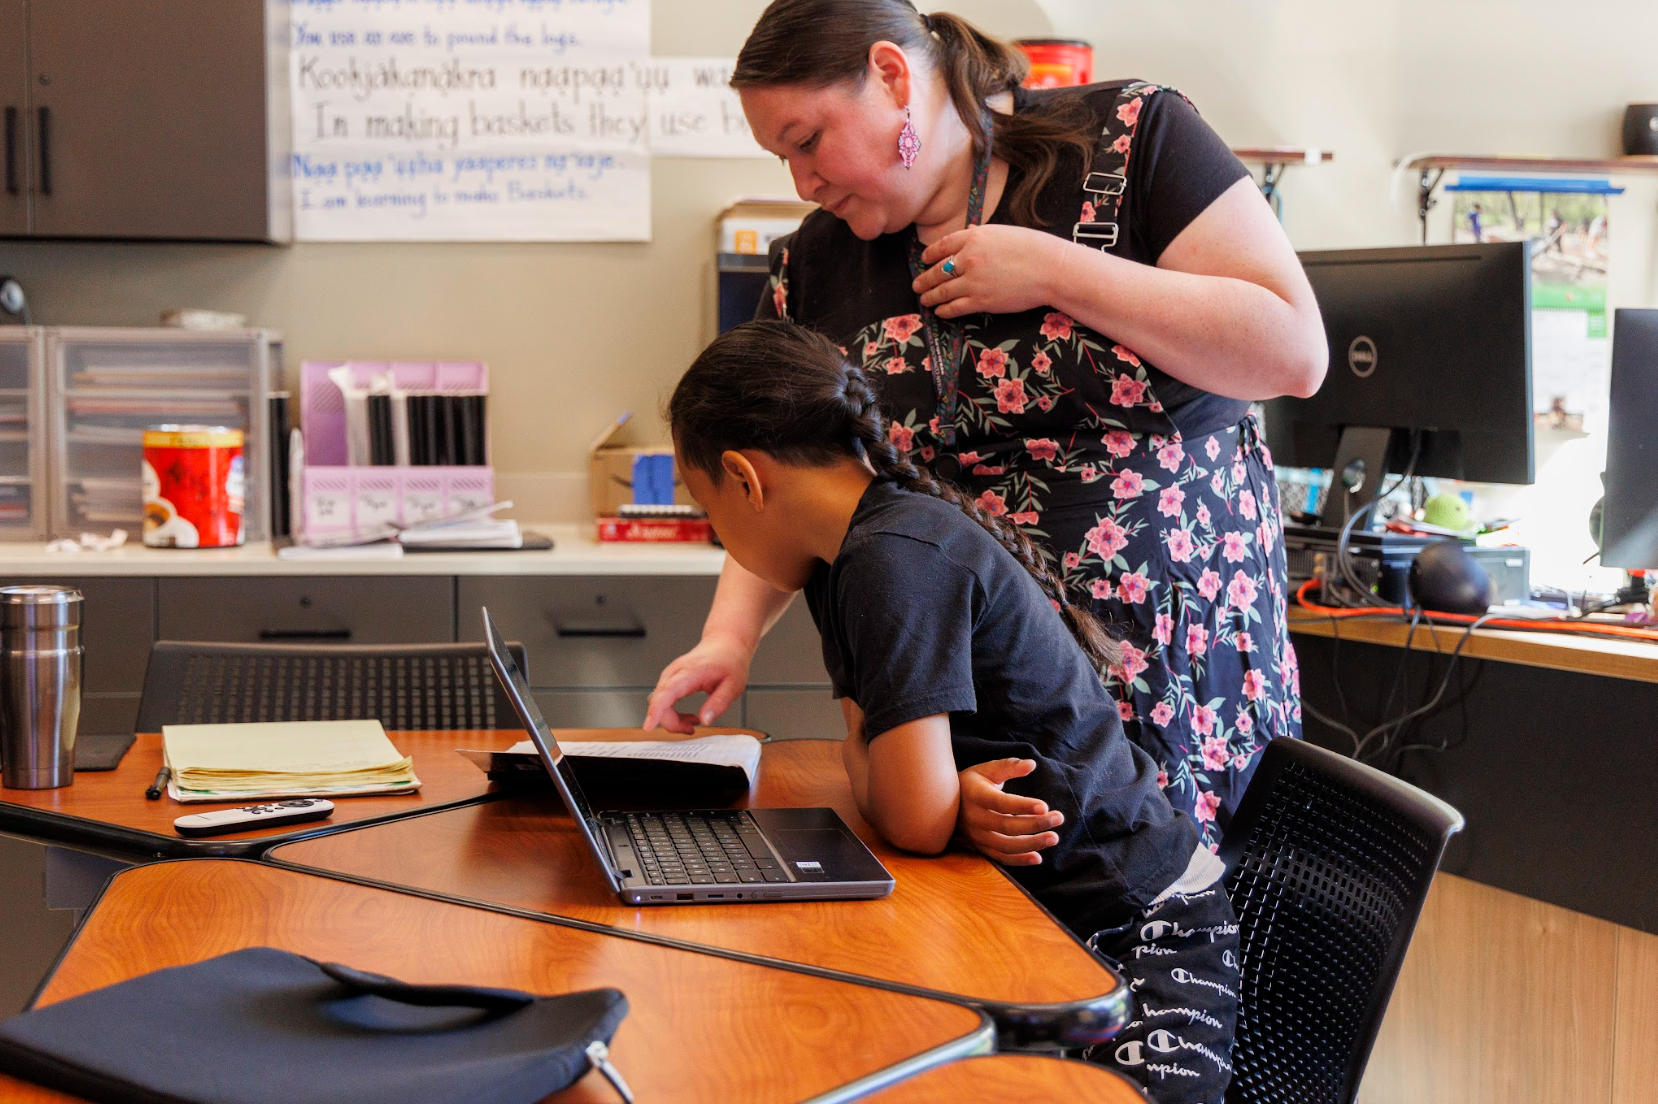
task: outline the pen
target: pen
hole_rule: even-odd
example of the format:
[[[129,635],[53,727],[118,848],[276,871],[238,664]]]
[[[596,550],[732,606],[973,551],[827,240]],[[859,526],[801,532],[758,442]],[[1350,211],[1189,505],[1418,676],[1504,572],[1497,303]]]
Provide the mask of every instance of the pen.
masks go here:
[[[145,796],[147,800],[159,800],[170,779],[170,767],[164,765],[157,773],[153,782],[146,791]]]

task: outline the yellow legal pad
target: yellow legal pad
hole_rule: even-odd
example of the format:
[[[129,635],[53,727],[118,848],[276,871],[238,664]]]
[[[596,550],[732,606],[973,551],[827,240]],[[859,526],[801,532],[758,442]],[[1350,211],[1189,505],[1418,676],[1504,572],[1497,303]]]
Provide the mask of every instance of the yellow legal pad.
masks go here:
[[[163,725],[164,757],[173,774],[168,793],[181,802],[295,796],[338,796],[415,791],[420,785],[410,758],[397,752],[377,720]]]

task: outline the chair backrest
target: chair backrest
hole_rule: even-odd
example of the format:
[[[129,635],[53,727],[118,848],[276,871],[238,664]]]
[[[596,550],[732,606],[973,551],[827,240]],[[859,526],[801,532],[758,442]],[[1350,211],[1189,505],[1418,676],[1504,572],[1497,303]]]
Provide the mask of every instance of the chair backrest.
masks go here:
[[[1279,738],[1267,745],[1219,853],[1227,865],[1226,887],[1240,923],[1241,972],[1240,1011],[1227,1104],[1349,1104],[1353,1101],[1413,931],[1448,838],[1464,825],[1457,810],[1411,785],[1338,754],[1298,740]]]
[[[453,730],[521,727],[510,701],[499,686],[483,643],[362,646],[350,645],[273,645],[159,641],[152,646],[136,728],[140,732],[159,732],[163,724],[358,719],[378,719],[387,730]],[[518,664],[526,663],[522,644],[508,644]]]

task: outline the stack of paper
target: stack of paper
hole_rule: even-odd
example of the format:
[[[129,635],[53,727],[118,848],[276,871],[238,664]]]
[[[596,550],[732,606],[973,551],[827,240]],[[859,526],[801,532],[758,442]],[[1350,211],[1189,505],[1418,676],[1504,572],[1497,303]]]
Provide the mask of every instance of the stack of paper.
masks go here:
[[[597,802],[679,798],[696,803],[725,801],[748,793],[757,777],[761,751],[760,741],[745,734],[720,734],[682,740],[601,741],[563,740],[557,746],[571,763],[588,798]],[[461,754],[499,782],[546,782],[545,768],[532,742],[522,741],[503,752],[460,750]]]
[[[165,761],[173,773],[168,793],[180,802],[232,800],[297,796],[340,796],[418,791],[420,784],[412,769],[412,759],[397,753],[378,720],[357,720],[234,724],[164,725],[163,736]]]

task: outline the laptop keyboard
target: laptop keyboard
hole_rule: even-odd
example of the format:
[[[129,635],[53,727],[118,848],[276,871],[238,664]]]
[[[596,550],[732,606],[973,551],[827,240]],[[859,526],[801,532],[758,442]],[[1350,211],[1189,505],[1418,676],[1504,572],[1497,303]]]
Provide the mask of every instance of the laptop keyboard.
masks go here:
[[[646,879],[653,885],[765,883],[790,881],[787,874],[772,854],[759,829],[748,815],[738,811],[730,813],[670,812],[626,813],[626,824]]]

